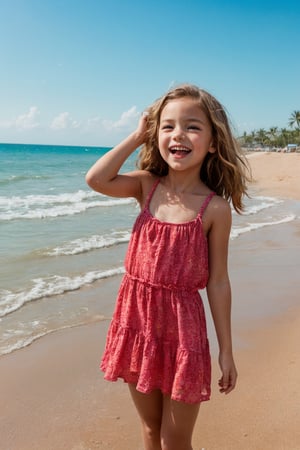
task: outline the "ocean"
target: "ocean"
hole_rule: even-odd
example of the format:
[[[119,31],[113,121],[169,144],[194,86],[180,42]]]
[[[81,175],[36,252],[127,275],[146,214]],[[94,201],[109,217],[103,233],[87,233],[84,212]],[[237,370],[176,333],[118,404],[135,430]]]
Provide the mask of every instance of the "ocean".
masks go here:
[[[0,356],[24,347],[45,335],[62,329],[107,319],[102,299],[91,295],[93,286],[102,282],[104,292],[109,283],[123,273],[123,262],[133,223],[139,211],[138,204],[132,199],[114,199],[91,191],[85,182],[85,174],[91,165],[109,149],[104,147],[82,147],[0,144]],[[237,244],[241,236],[265,227],[276,227],[299,218],[299,202],[277,198],[260,196],[252,188],[251,197],[245,199],[246,209],[243,215],[233,214],[233,225],[230,239]],[[124,163],[123,172],[135,168],[136,152]]]

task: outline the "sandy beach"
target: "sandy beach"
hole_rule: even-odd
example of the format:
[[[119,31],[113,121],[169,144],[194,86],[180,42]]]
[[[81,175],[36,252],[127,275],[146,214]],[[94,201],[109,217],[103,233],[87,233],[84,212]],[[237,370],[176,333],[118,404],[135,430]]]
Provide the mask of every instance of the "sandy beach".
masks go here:
[[[300,153],[284,153],[262,152],[248,154],[248,159],[251,165],[253,181],[253,185],[257,191],[264,194],[286,198],[296,199],[300,199],[299,167],[300,161]]]
[[[210,317],[208,321],[213,361],[212,399],[202,405],[194,435],[194,450],[300,450],[300,408],[299,379],[300,367],[298,343],[300,339],[299,273],[300,261],[300,217],[292,222],[252,232],[233,242],[230,253],[230,269],[233,292],[233,330],[239,379],[237,389],[226,397],[219,394],[217,384],[220,373],[217,364],[216,346]],[[90,450],[99,449],[122,450],[142,450],[139,422],[129,396],[127,386],[123,382],[111,383],[105,382],[98,368],[109,320],[62,331],[46,336],[27,347],[0,358],[0,450]],[[252,186],[257,194],[296,200],[300,201],[300,153],[254,153],[249,155],[253,179]],[[118,276],[110,288],[111,302],[106,315],[111,315],[120,279]],[[103,295],[101,281],[91,287],[100,303]]]

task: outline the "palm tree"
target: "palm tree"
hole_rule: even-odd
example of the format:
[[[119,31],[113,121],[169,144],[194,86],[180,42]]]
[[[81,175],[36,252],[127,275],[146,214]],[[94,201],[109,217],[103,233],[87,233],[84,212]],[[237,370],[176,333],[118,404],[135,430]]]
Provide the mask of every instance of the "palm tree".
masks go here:
[[[300,111],[298,110],[294,110],[289,119],[289,126],[292,128],[294,126],[299,129],[300,129]]]
[[[270,128],[267,133],[268,133],[268,134],[270,138],[271,143],[274,145],[277,137],[278,135],[278,127],[274,126]]]
[[[281,144],[284,148],[289,142],[289,140],[291,132],[285,128],[281,128],[280,132]]]
[[[247,134],[246,130],[243,134],[243,135],[240,139],[243,144],[244,145],[251,146],[253,143],[253,139],[252,135],[248,134]]]
[[[257,142],[264,146],[268,139],[267,135],[266,130],[262,129],[259,129],[256,133],[255,137]]]

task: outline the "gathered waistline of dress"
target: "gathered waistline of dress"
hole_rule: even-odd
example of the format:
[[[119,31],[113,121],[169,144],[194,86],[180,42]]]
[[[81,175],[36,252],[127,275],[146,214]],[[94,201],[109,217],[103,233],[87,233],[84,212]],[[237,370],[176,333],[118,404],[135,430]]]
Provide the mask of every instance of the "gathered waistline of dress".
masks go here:
[[[146,280],[135,276],[126,271],[124,275],[134,281],[137,281],[147,286],[157,288],[161,288],[174,291],[183,291],[193,293],[198,292],[200,288],[196,287],[191,287],[177,286],[173,284],[155,283],[149,280]]]

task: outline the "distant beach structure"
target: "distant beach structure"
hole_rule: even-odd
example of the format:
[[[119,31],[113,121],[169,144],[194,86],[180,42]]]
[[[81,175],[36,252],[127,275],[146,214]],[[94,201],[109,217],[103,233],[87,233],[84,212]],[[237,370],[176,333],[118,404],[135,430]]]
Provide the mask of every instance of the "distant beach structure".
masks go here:
[[[283,150],[283,151],[290,152],[295,152],[297,149],[297,144],[288,144]]]

